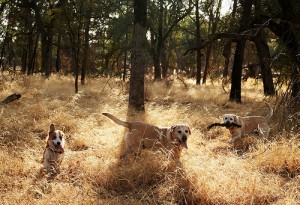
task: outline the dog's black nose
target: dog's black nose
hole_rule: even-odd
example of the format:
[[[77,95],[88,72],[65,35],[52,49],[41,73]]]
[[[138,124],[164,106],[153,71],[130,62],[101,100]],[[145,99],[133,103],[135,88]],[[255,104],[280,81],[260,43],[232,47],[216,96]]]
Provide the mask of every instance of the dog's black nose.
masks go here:
[[[187,136],[185,135],[182,136],[182,140],[183,142],[187,141]]]
[[[60,145],[62,143],[58,142],[57,141],[57,145]]]

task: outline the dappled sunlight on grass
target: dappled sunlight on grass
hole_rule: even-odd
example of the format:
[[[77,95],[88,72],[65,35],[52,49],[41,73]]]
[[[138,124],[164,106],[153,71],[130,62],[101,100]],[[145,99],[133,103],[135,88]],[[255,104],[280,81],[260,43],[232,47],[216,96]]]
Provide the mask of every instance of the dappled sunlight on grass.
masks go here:
[[[277,118],[272,118],[270,123],[271,135],[268,139],[260,139],[254,135],[243,139],[241,146],[227,144],[230,137],[227,128],[216,127],[208,131],[206,126],[221,121],[221,116],[226,113],[234,113],[238,115],[265,115],[267,110],[263,100],[267,100],[274,105],[274,99],[267,99],[263,95],[261,82],[244,82],[242,86],[242,104],[229,102],[229,86],[223,89],[220,82],[209,82],[205,85],[198,85],[192,80],[174,78],[170,81],[146,82],[145,90],[146,96],[146,112],[142,114],[128,110],[128,84],[116,79],[88,79],[86,85],[80,87],[78,94],[74,94],[72,77],[52,75],[48,80],[38,75],[21,77],[14,81],[4,83],[0,91],[0,99],[14,92],[19,92],[23,95],[19,100],[6,105],[0,105],[0,163],[0,197],[3,204],[145,204],[300,204],[300,177],[299,172],[300,162],[299,158],[300,150],[299,133],[276,133]],[[184,149],[181,156],[182,167],[176,167],[174,162],[160,150],[143,150],[140,157],[121,160],[120,156],[124,149],[124,136],[126,129],[113,123],[100,113],[109,112],[123,120],[139,120],[161,126],[170,126],[180,123],[189,124],[192,133],[188,140],[189,149]],[[66,143],[65,156],[57,176],[49,178],[40,174],[41,160],[50,123],[55,123],[57,127],[66,133]]]

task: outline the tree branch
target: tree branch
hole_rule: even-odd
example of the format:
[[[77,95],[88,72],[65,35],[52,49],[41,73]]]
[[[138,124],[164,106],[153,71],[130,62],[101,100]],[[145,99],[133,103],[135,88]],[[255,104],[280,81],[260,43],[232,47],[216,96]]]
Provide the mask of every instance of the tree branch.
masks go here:
[[[262,28],[269,27],[268,25],[273,21],[270,19],[269,19],[266,21],[258,27],[259,28],[244,31],[240,33],[217,33],[213,35],[209,38],[205,40],[202,41],[201,44],[195,47],[192,47],[186,51],[185,51],[184,55],[190,54],[200,48],[201,49],[205,48],[207,45],[219,39],[223,39],[225,38],[230,39],[234,42],[241,40],[253,40],[253,39],[259,32]]]

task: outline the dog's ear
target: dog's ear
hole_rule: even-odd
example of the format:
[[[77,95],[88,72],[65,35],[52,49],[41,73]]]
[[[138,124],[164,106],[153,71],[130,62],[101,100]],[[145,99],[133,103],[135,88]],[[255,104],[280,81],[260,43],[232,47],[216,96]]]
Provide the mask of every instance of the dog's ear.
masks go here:
[[[233,115],[234,121],[236,124],[238,120],[236,115]]]
[[[171,139],[173,140],[174,139],[174,135],[175,129],[177,126],[178,125],[173,125],[171,128]]]
[[[51,133],[55,131],[55,125],[52,123],[50,126],[49,134],[50,133]]]
[[[173,134],[175,130],[175,129],[177,126],[178,125],[173,125],[171,128],[171,133]]]
[[[187,126],[189,133],[189,135],[191,135],[191,131],[189,127],[190,126]]]

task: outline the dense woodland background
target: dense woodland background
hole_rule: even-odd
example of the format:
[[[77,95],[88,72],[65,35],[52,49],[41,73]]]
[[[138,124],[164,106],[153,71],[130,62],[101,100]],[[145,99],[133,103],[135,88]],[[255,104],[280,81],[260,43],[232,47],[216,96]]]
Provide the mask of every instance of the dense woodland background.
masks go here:
[[[1,0],[0,11],[1,22],[0,39],[1,70],[13,73],[32,75],[36,73],[41,73],[47,78],[54,72],[66,74],[71,74],[75,76],[75,92],[78,93],[78,79],[84,85],[87,76],[116,76],[124,80],[129,79],[131,84],[129,103],[138,109],[143,109],[144,103],[144,76],[149,75],[153,80],[166,79],[174,72],[183,74],[189,78],[194,78],[197,84],[206,83],[208,79],[213,80],[222,78],[224,84],[231,83],[229,100],[241,102],[241,80],[250,77],[262,78],[265,96],[274,95],[282,83],[288,83],[288,91],[293,98],[299,98],[300,6],[299,0],[235,0],[231,1],[219,0],[195,1],[189,0],[176,1],[170,0],[161,0],[119,1],[107,0],[103,1],[87,0],[54,1],[50,0]]]

